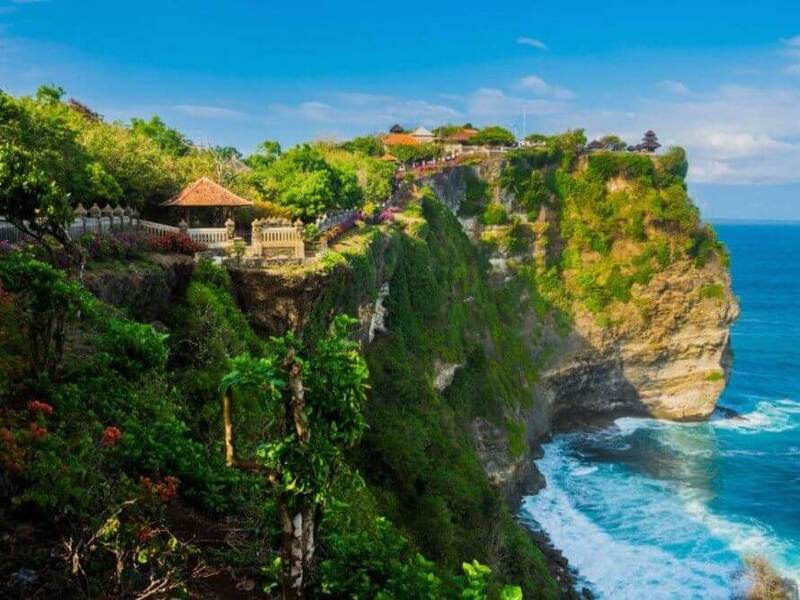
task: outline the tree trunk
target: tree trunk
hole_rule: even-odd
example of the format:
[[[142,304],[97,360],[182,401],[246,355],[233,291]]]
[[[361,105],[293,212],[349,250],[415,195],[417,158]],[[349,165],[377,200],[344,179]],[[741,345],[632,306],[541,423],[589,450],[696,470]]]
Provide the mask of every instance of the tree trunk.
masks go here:
[[[279,500],[279,510],[281,518],[282,530],[281,559],[281,575],[284,600],[304,600],[306,596],[306,588],[311,582],[314,569],[316,547],[314,509],[310,508],[290,511],[285,501]]]

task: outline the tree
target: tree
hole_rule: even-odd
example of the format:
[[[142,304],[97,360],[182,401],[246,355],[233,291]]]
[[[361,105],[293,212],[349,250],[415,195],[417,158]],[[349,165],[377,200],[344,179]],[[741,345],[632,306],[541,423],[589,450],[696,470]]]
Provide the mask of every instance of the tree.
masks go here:
[[[425,161],[433,159],[441,155],[443,151],[442,145],[431,143],[423,143],[412,145],[400,144],[391,146],[390,152],[399,160],[404,163]]]
[[[627,148],[628,144],[624,141],[617,135],[606,135],[599,140],[602,145],[610,150],[617,151],[623,151]]]
[[[360,136],[342,144],[342,148],[351,152],[360,152],[366,155],[375,157],[380,156],[384,153],[384,147],[381,139],[376,136]]]
[[[66,226],[72,220],[71,193],[85,193],[89,187],[88,158],[84,150],[77,142],[75,133],[69,128],[64,113],[67,109],[58,103],[60,91],[42,87],[37,94],[38,100],[16,100],[0,91],[0,188],[0,214],[19,229],[39,240],[50,234],[65,245],[70,241]]]
[[[469,143],[475,145],[504,146],[510,146],[515,144],[516,140],[514,134],[509,130],[499,126],[489,126],[482,129],[474,136],[470,138]]]
[[[661,167],[665,171],[682,179],[686,178],[689,166],[685,150],[681,147],[676,146],[670,148],[668,151],[658,158],[658,162]]]
[[[135,118],[131,119],[131,128],[134,133],[139,133],[144,135],[155,141],[162,150],[173,156],[178,157],[184,156],[188,154],[192,147],[189,141],[178,131],[169,127],[157,116],[153,116],[149,121],[139,118]]]
[[[279,142],[272,140],[265,140],[257,146],[256,151],[245,159],[245,163],[253,169],[263,169],[268,167],[281,156],[282,150]]]
[[[344,451],[358,441],[366,426],[363,411],[368,370],[356,343],[347,339],[347,328],[358,321],[345,316],[337,316],[333,323],[331,333],[320,341],[312,353],[304,355],[300,340],[291,333],[273,339],[271,352],[261,359],[246,354],[233,358],[231,370],[221,382],[226,461],[229,466],[262,474],[275,498],[282,529],[280,564],[283,597],[289,599],[304,599],[315,565],[318,528],[322,512],[328,499],[334,475],[343,458]],[[267,414],[267,429],[251,460],[242,460],[238,457],[234,401],[249,398],[261,402]]]
[[[353,208],[361,202],[363,196],[355,170],[352,166],[343,165],[339,167],[328,162],[320,149],[308,144],[304,144],[289,150],[264,168],[254,168],[252,179],[266,199],[273,200],[291,210],[293,217],[308,221],[329,210]]]

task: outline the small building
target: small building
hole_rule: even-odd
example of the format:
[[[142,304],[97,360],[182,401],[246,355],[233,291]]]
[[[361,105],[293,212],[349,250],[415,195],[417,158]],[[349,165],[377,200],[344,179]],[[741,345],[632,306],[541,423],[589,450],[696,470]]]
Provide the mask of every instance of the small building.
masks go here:
[[[644,135],[640,144],[633,146],[629,146],[628,150],[632,152],[647,153],[651,154],[656,152],[661,146],[658,140],[658,138],[654,131],[648,130]]]
[[[253,202],[240,197],[207,177],[203,177],[188,185],[175,197],[160,205],[170,207],[176,207],[185,209],[185,218],[188,223],[190,215],[189,211],[193,208],[198,209],[221,209],[223,216],[229,216],[231,208],[254,206]]]
[[[458,154],[462,152],[465,146],[469,144],[470,140],[478,133],[478,129],[468,128],[464,128],[456,132],[440,139],[443,145],[445,154]]]
[[[586,147],[587,150],[592,151],[602,150],[606,148],[603,143],[596,139],[588,143]]]
[[[397,145],[418,145],[421,143],[417,138],[410,134],[404,133],[391,133],[384,137],[382,141],[387,148]]]
[[[434,141],[434,134],[429,130],[424,127],[420,126],[413,131],[410,135],[414,137],[421,143],[430,143]]]
[[[380,157],[377,159],[379,160],[387,162],[398,162],[398,160],[395,156],[388,152],[385,153]]]

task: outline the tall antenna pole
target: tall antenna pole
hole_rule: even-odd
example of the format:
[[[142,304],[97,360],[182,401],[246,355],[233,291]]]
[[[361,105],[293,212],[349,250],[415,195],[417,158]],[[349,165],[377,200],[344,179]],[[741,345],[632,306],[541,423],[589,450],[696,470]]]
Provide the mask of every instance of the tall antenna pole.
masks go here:
[[[527,116],[526,111],[526,104],[523,100],[523,115],[522,134],[522,138],[524,139],[526,135],[526,120]]]

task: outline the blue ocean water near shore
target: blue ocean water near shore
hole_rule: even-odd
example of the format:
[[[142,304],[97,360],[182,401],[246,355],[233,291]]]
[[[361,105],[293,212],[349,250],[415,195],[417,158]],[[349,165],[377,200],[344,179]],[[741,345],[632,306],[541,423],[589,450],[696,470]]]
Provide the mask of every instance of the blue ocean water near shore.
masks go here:
[[[744,420],[716,418],[707,423],[675,424],[646,419],[622,418],[605,430],[562,434],[546,445],[544,458],[537,462],[549,485],[536,496],[525,499],[521,516],[535,521],[578,570],[582,579],[600,598],[627,599],[727,599],[741,587],[741,557],[750,554],[764,555],[785,575],[800,581],[800,225],[719,224],[716,231],[732,252],[733,289],[741,301],[741,315],[732,332],[734,358],[732,378],[719,403],[744,415]]]

